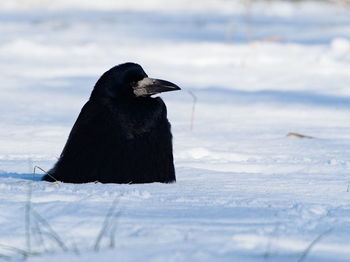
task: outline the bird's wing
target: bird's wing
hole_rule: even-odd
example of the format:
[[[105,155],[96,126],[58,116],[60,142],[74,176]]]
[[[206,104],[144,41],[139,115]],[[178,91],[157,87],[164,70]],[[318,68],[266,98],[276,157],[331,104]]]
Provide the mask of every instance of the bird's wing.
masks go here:
[[[101,104],[90,100],[84,105],[71,131],[65,146],[59,159],[53,168],[44,179],[50,181],[55,180],[74,183],[91,182],[99,180],[99,176],[101,169],[104,165],[106,154],[106,149],[111,142],[110,139],[111,135],[110,121],[111,117],[107,108]]]
[[[68,139],[64,148],[62,152],[61,157],[76,157],[76,154],[81,154],[85,152],[90,152],[96,145],[99,141],[94,137],[98,136],[101,129],[101,125],[105,125],[104,120],[104,108],[100,105],[92,101],[88,101],[83,107],[69,135]]]

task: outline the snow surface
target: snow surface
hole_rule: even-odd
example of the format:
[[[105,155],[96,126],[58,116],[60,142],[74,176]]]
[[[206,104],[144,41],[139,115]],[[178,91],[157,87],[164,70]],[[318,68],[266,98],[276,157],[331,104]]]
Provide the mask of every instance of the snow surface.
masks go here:
[[[134,1],[1,0],[0,8],[0,260],[22,261],[30,239],[30,251],[35,253],[27,261],[318,261],[350,261],[350,7],[339,3],[313,2],[246,2],[215,0],[191,1]],[[49,169],[60,154],[74,121],[100,75],[112,66],[127,61],[139,62],[150,77],[167,79],[182,87],[182,91],[162,95],[167,104],[174,137],[174,150],[177,178],[176,184],[117,185],[113,184],[52,184],[40,181],[40,174],[32,178],[33,166]],[[309,140],[286,136],[291,131],[315,137]],[[197,97],[192,132],[191,119],[193,99],[189,90]],[[107,225],[99,243],[98,237],[103,225]],[[31,210],[29,220],[25,212],[30,202]]]

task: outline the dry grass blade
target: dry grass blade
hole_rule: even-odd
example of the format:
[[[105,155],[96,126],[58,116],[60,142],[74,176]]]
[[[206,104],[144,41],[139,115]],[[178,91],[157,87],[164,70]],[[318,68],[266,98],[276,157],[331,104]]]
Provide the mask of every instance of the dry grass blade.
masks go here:
[[[292,136],[300,138],[312,139],[315,137],[299,134],[300,133],[290,132],[286,135],[288,136]]]
[[[110,230],[110,248],[114,248],[115,246],[115,238],[117,227],[118,218],[120,217],[121,212],[117,212],[113,217],[115,221],[114,222],[112,225],[111,229]]]
[[[329,229],[321,234],[313,240],[303,252],[299,259],[298,258],[298,262],[303,262],[306,258],[310,252],[311,250],[323,237],[332,232],[333,229]]]
[[[80,252],[78,247],[74,239],[72,239],[72,250],[76,255],[80,255]]]
[[[55,182],[60,182],[56,179],[49,173],[40,167],[39,166],[35,166],[34,168],[33,177],[33,179],[36,173],[36,169],[39,169],[40,170],[51,178],[55,180]]]
[[[192,111],[191,116],[190,129],[192,132],[194,125],[194,120],[195,112],[195,108],[197,101],[197,97],[193,92],[189,90],[188,93],[192,96],[193,100]]]
[[[21,255],[25,258],[27,258],[33,256],[37,256],[41,253],[37,252],[29,252],[25,250],[18,248],[6,245],[0,244],[0,248],[1,247],[5,249],[9,250],[13,252]],[[8,257],[8,256],[3,255],[3,256]]]
[[[31,236],[30,232],[31,224],[31,206],[32,188],[32,182],[29,182],[29,186],[28,190],[27,199],[25,207],[25,230],[26,242],[27,252],[31,252]]]
[[[68,249],[60,237],[52,228],[49,223],[34,210],[32,210],[32,213],[35,218],[49,231],[47,232],[41,232],[41,234],[45,234],[47,235],[56,242],[59,247],[64,251],[68,251]]]
[[[42,246],[45,252],[48,251],[48,250],[45,244],[44,238],[43,234],[44,235],[42,231],[38,221],[37,222],[36,220],[32,222],[36,224],[35,225],[32,229],[33,233],[34,233],[33,236],[36,237],[37,242]]]
[[[33,174],[33,178],[35,178],[36,172],[37,168],[38,169],[45,173],[46,175],[47,173],[45,170],[38,166],[34,166]]]
[[[95,242],[94,249],[96,251],[98,251],[100,247],[101,241],[103,237],[106,233],[111,225],[110,226],[112,218],[117,217],[115,216],[119,213],[115,214],[115,212],[116,208],[119,201],[119,200],[117,197],[113,202],[107,214],[106,213],[105,219],[103,223],[100,231],[97,237]],[[111,245],[114,245],[114,240],[111,239]]]

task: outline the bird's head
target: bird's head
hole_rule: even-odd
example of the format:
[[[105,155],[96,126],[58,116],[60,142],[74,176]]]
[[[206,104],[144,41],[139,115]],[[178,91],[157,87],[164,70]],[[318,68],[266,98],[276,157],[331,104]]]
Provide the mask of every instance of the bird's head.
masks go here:
[[[120,98],[122,99],[144,97],[148,97],[157,93],[180,90],[178,86],[168,81],[157,79],[149,78],[140,65],[133,63],[125,63],[116,66],[104,73],[97,82],[91,95],[92,98],[107,98],[116,99]]]

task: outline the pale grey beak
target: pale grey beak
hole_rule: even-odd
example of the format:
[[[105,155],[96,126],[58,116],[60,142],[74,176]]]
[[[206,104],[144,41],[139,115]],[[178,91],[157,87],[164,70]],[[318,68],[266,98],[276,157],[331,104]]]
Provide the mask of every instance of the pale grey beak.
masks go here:
[[[134,90],[134,94],[138,97],[143,97],[148,96],[159,93],[164,92],[172,91],[181,90],[178,86],[168,81],[158,79],[154,79],[146,77],[139,81],[137,83],[133,88]]]

